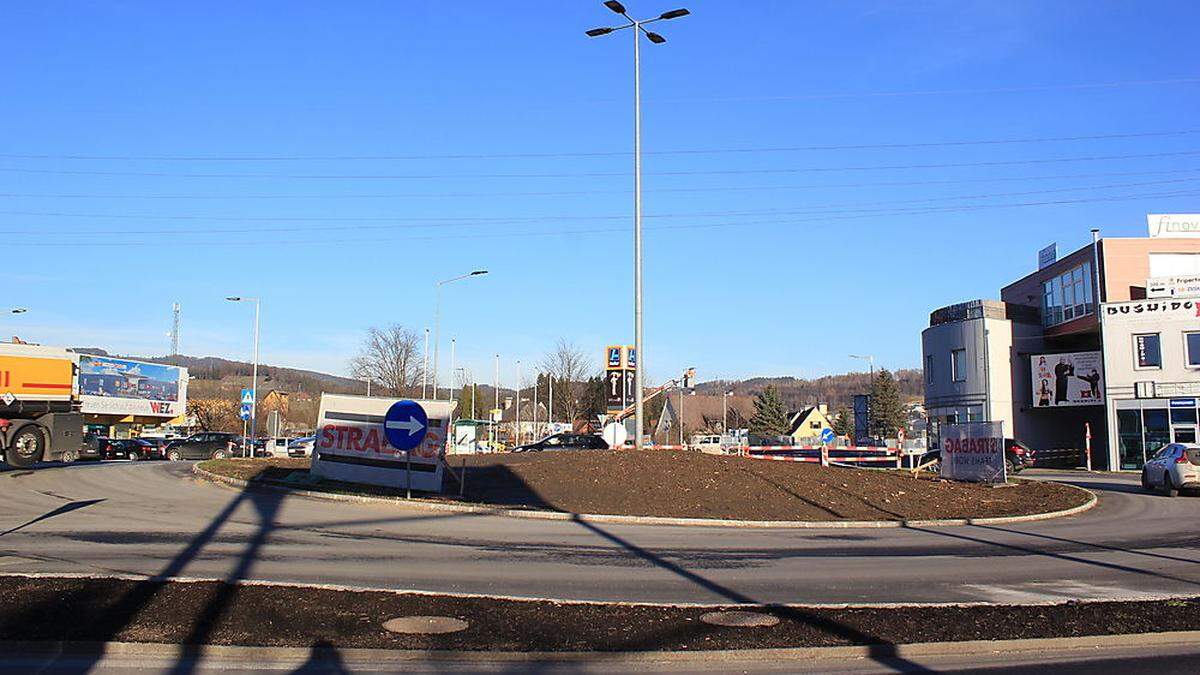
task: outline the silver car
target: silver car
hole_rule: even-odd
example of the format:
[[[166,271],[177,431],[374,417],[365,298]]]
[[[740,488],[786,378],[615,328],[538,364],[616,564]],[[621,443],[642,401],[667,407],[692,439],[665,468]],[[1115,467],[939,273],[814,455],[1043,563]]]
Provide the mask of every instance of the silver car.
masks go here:
[[[1200,445],[1173,443],[1162,447],[1157,454],[1144,465],[1141,479],[1143,488],[1147,490],[1158,488],[1167,496],[1174,497],[1183,489],[1200,489]]]

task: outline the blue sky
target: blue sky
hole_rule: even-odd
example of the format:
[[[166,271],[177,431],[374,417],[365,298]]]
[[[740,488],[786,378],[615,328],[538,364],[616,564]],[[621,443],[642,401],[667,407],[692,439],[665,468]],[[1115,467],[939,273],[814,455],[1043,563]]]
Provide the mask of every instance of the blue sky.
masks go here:
[[[222,301],[231,293],[263,298],[263,361],[344,373],[367,326],[396,322],[420,331],[433,323],[433,282],[481,267],[492,274],[445,288],[442,335],[457,338],[459,361],[489,381],[497,351],[510,384],[515,358],[534,363],[562,336],[599,358],[604,344],[631,340],[631,47],[628,31],[589,41],[582,30],[613,21],[599,1],[433,2],[78,3],[8,2],[0,29],[3,104],[0,108],[0,229],[9,263],[0,268],[5,304],[29,307],[0,330],[50,344],[97,345],[128,354],[167,352],[171,303],[183,304],[182,351],[247,359],[252,307]],[[919,367],[919,335],[932,308],[984,296],[1035,268],[1037,250],[1056,240],[1063,253],[1087,243],[1091,226],[1110,236],[1143,236],[1146,212],[1195,212],[1200,184],[1200,83],[1194,37],[1200,6],[1193,2],[872,2],[753,2],[689,2],[692,17],[660,24],[667,45],[643,45],[647,361],[655,381],[694,365],[702,379],[779,375],[811,376],[863,368],[848,353],[873,353],[885,367]],[[652,16],[676,4],[631,0],[632,11]]]

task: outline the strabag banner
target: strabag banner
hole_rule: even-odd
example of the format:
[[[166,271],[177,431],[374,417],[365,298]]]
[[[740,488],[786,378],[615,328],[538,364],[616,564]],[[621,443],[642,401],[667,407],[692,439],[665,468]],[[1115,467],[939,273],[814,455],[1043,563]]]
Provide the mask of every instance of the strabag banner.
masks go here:
[[[171,418],[184,414],[186,407],[187,368],[100,356],[79,355],[79,392],[81,396],[81,411],[86,414],[132,415]]]
[[[1031,356],[1032,374],[1032,393],[1031,400],[1034,408],[1072,407],[1104,404],[1103,394],[1104,388],[1101,351],[1088,351],[1059,354],[1044,354]]]
[[[941,446],[940,477],[961,481],[991,483],[1006,483],[1005,445],[1002,422],[969,422],[941,425]]]

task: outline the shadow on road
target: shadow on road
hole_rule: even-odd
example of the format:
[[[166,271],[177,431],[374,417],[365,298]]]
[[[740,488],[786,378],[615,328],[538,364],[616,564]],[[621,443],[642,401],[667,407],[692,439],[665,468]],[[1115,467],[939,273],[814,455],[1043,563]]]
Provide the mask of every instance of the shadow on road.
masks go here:
[[[0,533],[0,537],[13,533],[36,523],[105,501],[104,498],[76,501],[74,501],[64,504],[53,510],[15,527],[9,529]]]

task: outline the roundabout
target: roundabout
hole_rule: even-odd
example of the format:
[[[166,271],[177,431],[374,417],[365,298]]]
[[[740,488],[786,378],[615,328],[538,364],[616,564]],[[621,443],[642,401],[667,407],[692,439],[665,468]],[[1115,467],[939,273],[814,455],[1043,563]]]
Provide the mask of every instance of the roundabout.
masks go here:
[[[1080,515],[1019,524],[839,530],[742,529],[611,524],[572,520],[525,520],[480,513],[435,512],[389,504],[360,504],[311,499],[258,489],[234,489],[196,480],[189,462],[73,464],[0,474],[0,572],[11,574],[121,575],[314,584],[342,587],[584,601],[703,604],[887,605],[892,604],[1034,603],[1095,599],[1133,599],[1196,594],[1200,586],[1200,542],[1192,527],[1200,502],[1141,493],[1136,476],[1063,472],[1030,474],[1035,478],[1067,481],[1098,493],[1099,505]]]

